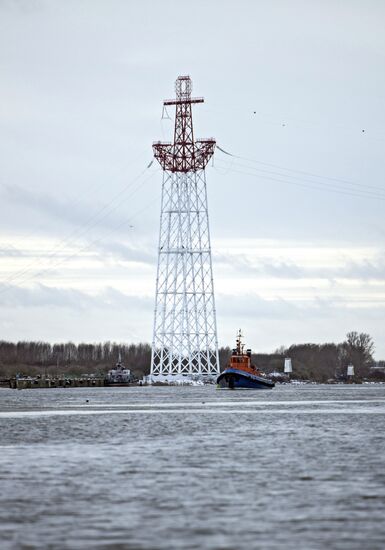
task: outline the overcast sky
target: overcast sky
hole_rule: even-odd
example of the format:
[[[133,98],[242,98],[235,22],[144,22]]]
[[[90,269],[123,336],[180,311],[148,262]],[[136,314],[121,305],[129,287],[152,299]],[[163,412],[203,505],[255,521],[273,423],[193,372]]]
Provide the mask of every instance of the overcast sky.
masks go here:
[[[152,141],[172,138],[173,122],[162,118],[162,99],[174,96],[174,81],[179,74],[191,74],[194,95],[205,97],[205,103],[194,108],[195,135],[199,137],[215,137],[219,146],[234,156],[215,151],[214,164],[206,169],[220,345],[233,345],[236,330],[242,326],[247,345],[261,352],[296,343],[342,341],[349,330],[369,332],[375,340],[377,359],[385,358],[385,153],[385,4],[382,0],[200,1],[109,1],[0,0],[0,340],[35,339],[53,341],[151,341],[162,172],[154,163],[149,169]]]

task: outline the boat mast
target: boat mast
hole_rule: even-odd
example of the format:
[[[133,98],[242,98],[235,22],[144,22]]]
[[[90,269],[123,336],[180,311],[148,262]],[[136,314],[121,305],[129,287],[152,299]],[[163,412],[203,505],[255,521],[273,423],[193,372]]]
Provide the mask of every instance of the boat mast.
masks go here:
[[[236,348],[238,356],[243,354],[244,345],[242,342],[243,335],[241,331],[241,329],[239,329],[236,340]]]

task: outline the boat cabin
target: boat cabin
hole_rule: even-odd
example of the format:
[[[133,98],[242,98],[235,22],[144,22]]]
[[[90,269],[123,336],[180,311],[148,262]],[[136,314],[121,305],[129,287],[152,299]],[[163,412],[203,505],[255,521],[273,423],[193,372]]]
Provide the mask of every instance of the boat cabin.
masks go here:
[[[250,372],[254,374],[260,372],[256,368],[251,362],[251,349],[247,349],[245,353],[244,349],[244,345],[242,341],[243,334],[242,336],[241,330],[239,330],[236,341],[236,348],[232,349],[232,354],[230,358],[229,367],[232,368],[239,369]]]

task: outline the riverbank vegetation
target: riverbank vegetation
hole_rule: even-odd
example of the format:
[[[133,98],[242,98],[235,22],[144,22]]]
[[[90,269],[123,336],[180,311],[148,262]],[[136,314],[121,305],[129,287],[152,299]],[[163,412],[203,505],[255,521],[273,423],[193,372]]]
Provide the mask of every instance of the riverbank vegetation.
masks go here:
[[[54,344],[43,342],[33,342],[23,341],[15,343],[0,340],[0,378],[12,377],[19,373],[32,376],[43,375],[59,375],[76,376],[90,373],[103,374],[116,363],[120,353],[123,362],[138,379],[150,372],[151,346],[145,343],[127,345],[113,342],[75,344],[71,342]],[[348,364],[354,364],[356,379],[385,379],[385,374],[379,369],[375,370],[371,368],[374,364],[373,355],[374,345],[371,337],[364,333],[350,332],[342,343],[307,344],[294,344],[287,348],[282,347],[270,354],[252,354],[252,362],[267,373],[282,372],[285,357],[291,357],[293,368],[293,377],[300,379],[323,382],[333,379],[340,379],[345,376]],[[221,368],[225,367],[231,353],[231,348],[220,348],[219,352]],[[385,361],[381,363],[385,368]]]

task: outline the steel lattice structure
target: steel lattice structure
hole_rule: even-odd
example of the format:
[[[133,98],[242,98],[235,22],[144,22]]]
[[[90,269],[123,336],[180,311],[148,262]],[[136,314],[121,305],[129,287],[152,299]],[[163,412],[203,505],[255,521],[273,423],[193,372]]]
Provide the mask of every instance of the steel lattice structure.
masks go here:
[[[154,155],[164,170],[163,176],[155,307],[151,367],[151,380],[174,380],[182,376],[195,377],[213,377],[219,374],[219,367],[216,320],[207,199],[205,168],[214,151],[215,139],[194,140],[192,116],[192,103],[203,103],[203,98],[191,98],[192,83],[189,76],[180,76],[176,81],[176,100],[164,100],[164,106],[176,105],[174,143],[154,142],[153,147]]]

